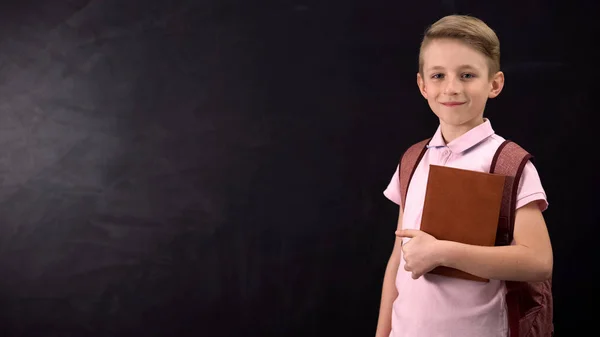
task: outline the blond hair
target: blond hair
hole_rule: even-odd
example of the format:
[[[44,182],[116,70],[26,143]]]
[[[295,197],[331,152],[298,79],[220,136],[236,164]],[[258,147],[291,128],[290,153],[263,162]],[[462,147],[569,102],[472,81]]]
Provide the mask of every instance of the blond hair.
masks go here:
[[[423,75],[423,52],[426,46],[432,41],[436,39],[454,39],[465,43],[479,52],[485,55],[488,60],[488,67],[490,76],[494,74],[500,70],[500,42],[495,32],[486,24],[481,19],[466,15],[449,15],[440,19],[429,27],[426,30],[421,44],[419,56],[419,72]]]

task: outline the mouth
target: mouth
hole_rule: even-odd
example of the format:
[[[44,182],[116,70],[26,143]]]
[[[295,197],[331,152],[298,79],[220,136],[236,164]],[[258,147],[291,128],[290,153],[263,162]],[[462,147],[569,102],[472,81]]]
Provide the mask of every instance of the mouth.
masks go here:
[[[459,106],[465,104],[465,102],[442,102],[441,104],[448,107],[454,107]]]

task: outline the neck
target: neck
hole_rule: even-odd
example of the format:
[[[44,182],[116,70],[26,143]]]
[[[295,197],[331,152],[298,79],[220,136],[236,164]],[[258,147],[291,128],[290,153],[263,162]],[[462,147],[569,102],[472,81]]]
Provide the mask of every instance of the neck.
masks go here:
[[[482,116],[481,118],[477,118],[468,122],[464,124],[458,125],[450,125],[443,123],[445,122],[440,121],[441,131],[444,140],[447,144],[458,138],[466,133],[472,129],[484,123],[486,121]]]

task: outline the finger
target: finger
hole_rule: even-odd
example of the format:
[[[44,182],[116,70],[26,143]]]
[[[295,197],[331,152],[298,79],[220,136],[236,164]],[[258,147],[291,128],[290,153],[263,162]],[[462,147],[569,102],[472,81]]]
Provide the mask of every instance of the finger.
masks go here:
[[[410,271],[410,268],[407,263],[406,265],[405,263],[404,268],[406,271]]]
[[[396,231],[396,236],[401,237],[412,238],[420,234],[422,232],[419,230],[409,229],[406,229],[402,230]]]
[[[420,274],[413,272],[412,274],[412,278],[416,280],[417,279],[421,276]]]

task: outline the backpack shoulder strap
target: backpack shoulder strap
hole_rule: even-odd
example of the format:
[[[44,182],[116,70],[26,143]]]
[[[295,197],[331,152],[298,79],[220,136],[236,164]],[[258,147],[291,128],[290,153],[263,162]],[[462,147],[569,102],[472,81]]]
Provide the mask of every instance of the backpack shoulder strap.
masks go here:
[[[490,173],[506,175],[504,193],[500,213],[496,241],[496,245],[508,245],[512,244],[516,210],[517,194],[520,181],[523,170],[528,161],[533,158],[528,152],[512,141],[506,140],[500,146],[494,155],[490,169]],[[506,297],[510,335],[520,337],[520,318],[521,314],[519,306],[520,300],[519,291],[513,291],[519,286],[514,282],[506,282],[508,292]]]
[[[510,245],[513,239],[513,235],[518,188],[523,170],[528,161],[534,157],[517,144],[509,140],[505,140],[498,148],[493,158],[490,169],[490,173],[502,174],[506,176],[504,194],[500,211],[500,216],[497,235],[496,245]]]
[[[431,138],[429,138],[414,144],[407,149],[402,156],[399,165],[399,180],[400,184],[401,198],[402,208],[404,208],[409,184],[416,169],[416,168],[427,150],[427,146]]]

